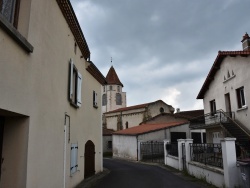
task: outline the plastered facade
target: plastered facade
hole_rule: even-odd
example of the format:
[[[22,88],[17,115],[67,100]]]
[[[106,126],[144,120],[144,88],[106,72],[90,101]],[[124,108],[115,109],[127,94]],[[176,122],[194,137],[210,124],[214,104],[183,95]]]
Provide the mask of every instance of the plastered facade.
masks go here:
[[[95,169],[96,173],[102,171],[102,158],[101,103],[101,84],[86,70],[88,64],[82,56],[80,49],[77,46],[75,51],[75,39],[56,1],[46,0],[41,1],[33,0],[21,1],[18,27],[17,29],[34,48],[33,53],[28,53],[19,45],[4,31],[0,27],[0,63],[1,67],[0,72],[0,116],[5,118],[2,154],[3,162],[2,162],[0,187],[25,187],[29,188],[40,187],[74,187],[84,179],[84,174],[85,144],[89,139],[95,144]],[[81,107],[77,108],[73,107],[68,100],[69,61],[71,58],[78,70],[82,75]],[[77,157],[78,165],[77,170],[74,174],[70,174],[70,152],[72,143],[78,143],[78,153]],[[93,105],[93,90],[100,94],[97,100],[99,107],[94,109]],[[70,128],[68,122],[65,127],[65,115],[70,116]]]

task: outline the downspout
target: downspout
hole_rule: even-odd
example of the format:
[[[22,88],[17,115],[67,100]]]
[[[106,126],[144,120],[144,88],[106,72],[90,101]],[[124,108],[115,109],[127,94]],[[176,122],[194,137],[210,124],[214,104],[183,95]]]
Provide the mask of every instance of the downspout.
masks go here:
[[[63,172],[64,170],[63,175],[63,188],[66,188],[66,156],[67,140],[67,116],[69,119],[69,127],[70,125],[70,117],[65,111],[65,115],[64,128],[64,157]]]
[[[136,139],[137,143],[136,141],[137,147],[137,162],[138,160],[138,135],[136,135]]]

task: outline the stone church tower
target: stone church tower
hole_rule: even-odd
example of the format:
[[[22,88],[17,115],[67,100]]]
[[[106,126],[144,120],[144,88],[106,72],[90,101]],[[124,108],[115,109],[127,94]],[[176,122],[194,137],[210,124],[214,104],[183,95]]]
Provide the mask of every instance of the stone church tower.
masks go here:
[[[119,108],[127,107],[126,106],[126,92],[122,92],[123,85],[119,79],[115,70],[113,66],[111,66],[106,77],[107,83],[107,84],[103,86],[102,97],[102,111],[103,113],[115,110]]]

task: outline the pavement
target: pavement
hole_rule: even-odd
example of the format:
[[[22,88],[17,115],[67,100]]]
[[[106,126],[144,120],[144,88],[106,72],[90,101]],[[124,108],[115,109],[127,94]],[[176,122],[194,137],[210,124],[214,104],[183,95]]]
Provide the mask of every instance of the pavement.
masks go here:
[[[216,187],[211,185],[203,181],[188,175],[171,167],[167,166],[163,164],[153,163],[149,163],[134,161],[127,161],[130,162],[135,163],[148,165],[157,166],[163,169],[164,169],[174,175],[179,177],[185,181],[196,184],[195,185],[195,187],[214,188]],[[103,172],[102,172],[95,174],[95,175],[83,180],[76,188],[93,188],[97,186],[98,188],[98,184],[100,180],[101,180],[111,172],[109,169],[105,168],[104,168]],[[126,161],[128,160],[120,159],[113,159],[115,160]],[[103,158],[106,160],[114,160],[111,158]]]

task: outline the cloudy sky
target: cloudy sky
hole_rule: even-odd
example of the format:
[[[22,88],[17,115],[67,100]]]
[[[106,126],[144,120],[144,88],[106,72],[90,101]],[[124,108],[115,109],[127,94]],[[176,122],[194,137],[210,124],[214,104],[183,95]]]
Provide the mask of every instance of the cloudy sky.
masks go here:
[[[183,111],[203,108],[202,100],[195,99],[219,51],[236,50],[242,50],[241,42],[242,37],[246,32],[250,33],[250,0],[244,0],[134,0],[70,0],[73,6],[79,22],[81,26],[91,52],[91,59],[105,77],[111,65],[111,56],[113,59],[113,65],[120,79],[124,86],[123,91],[127,92],[127,106],[150,102],[161,99],[175,108],[179,108]]]

